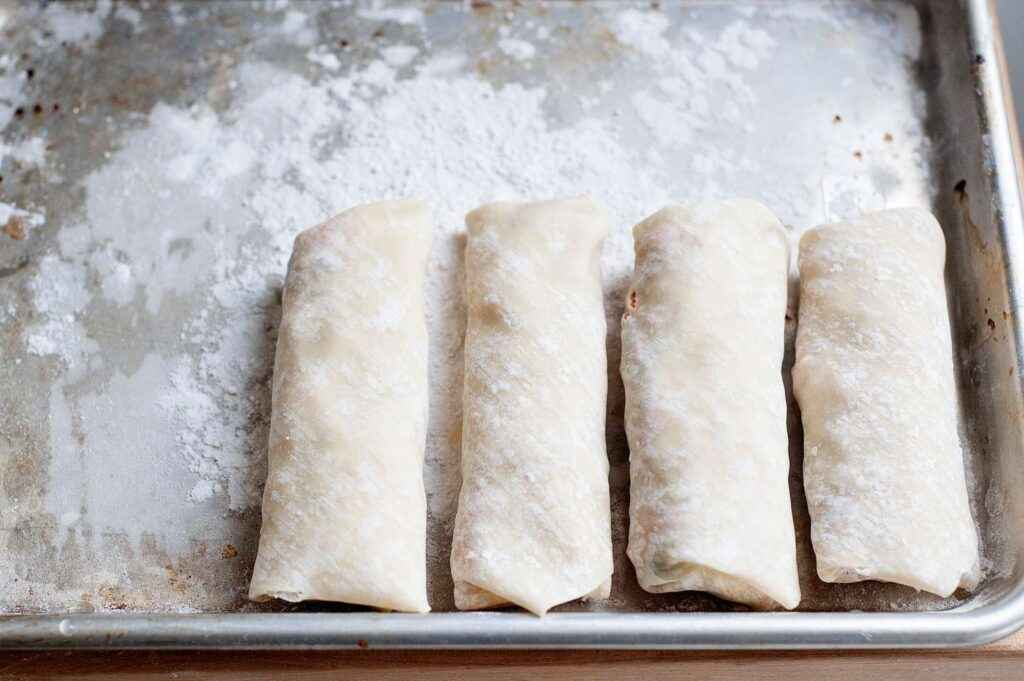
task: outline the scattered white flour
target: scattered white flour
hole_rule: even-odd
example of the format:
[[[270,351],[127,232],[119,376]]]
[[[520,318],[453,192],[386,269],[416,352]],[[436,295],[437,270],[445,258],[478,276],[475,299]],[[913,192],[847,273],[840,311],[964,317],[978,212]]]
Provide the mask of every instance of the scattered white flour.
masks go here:
[[[380,49],[381,57],[392,67],[399,68],[405,66],[413,62],[416,57],[419,53],[419,49],[416,46],[397,44]]]
[[[15,55],[9,53],[0,53],[0,131],[13,119],[15,108],[24,101],[23,89],[27,79],[24,70],[17,68]]]
[[[526,41],[514,38],[504,38],[498,41],[498,46],[501,51],[508,56],[520,60],[531,60],[535,55],[536,51],[534,45]]]
[[[371,7],[361,8],[357,11],[357,15],[362,18],[374,21],[389,21],[407,25],[417,25],[422,26],[424,19],[423,11],[415,6],[390,6],[379,0],[375,0]]]
[[[918,12],[911,3],[893,2],[885,3],[885,10],[892,15],[894,21],[876,22],[864,27],[869,30],[849,33],[842,13],[835,11],[828,3],[814,2],[780,2],[776,3],[765,3],[757,9],[767,18],[796,23],[814,23],[831,29],[837,37],[842,37],[848,50],[864,49],[865,44],[877,44],[878,39],[888,40],[888,47],[912,59],[919,59],[922,43],[922,32]]]
[[[289,9],[277,25],[277,31],[284,36],[288,37],[295,45],[304,46],[314,45],[316,38],[316,32],[309,24],[309,16],[305,13],[297,10]]]
[[[753,69],[757,67],[763,57],[777,47],[777,43],[768,33],[763,30],[753,28],[747,23],[743,21],[735,21],[727,26],[720,35],[718,46],[721,51],[736,68]]]
[[[135,298],[135,288],[136,284],[131,265],[118,259],[118,255],[115,249],[108,245],[89,256],[89,263],[99,278],[99,289],[102,296],[107,302],[120,306],[128,305]]]
[[[356,93],[363,96],[370,96],[382,89],[389,89],[394,83],[396,75],[396,70],[383,61],[378,60],[370,63],[356,80],[342,80],[341,83],[354,83]]]
[[[12,145],[6,145],[0,139],[0,164],[7,158],[12,159],[25,166],[42,166],[45,162],[46,148],[45,139],[41,136],[27,138],[19,143]]]
[[[57,518],[68,518],[72,526],[84,521],[103,531],[133,534],[147,532],[156,536],[181,537],[197,530],[195,517],[182,512],[182,502],[189,489],[180,475],[173,475],[163,443],[172,442],[171,424],[164,420],[159,406],[153,398],[153,386],[159,386],[166,370],[165,360],[153,352],[128,376],[119,369],[114,369],[105,390],[80,396],[72,405],[63,387],[58,385],[50,393],[51,435],[63,442],[75,442],[76,429],[82,436],[77,447],[53,448],[49,482],[54,489],[47,497],[48,510]],[[168,543],[168,547],[181,550],[182,546]],[[87,508],[83,516],[76,513]]]
[[[215,482],[205,478],[198,481],[189,492],[188,499],[193,502],[198,503],[203,502],[210,498],[215,494],[220,491],[220,486]]]
[[[289,34],[293,34],[305,27],[307,22],[307,16],[302,12],[295,10],[288,10],[279,24],[278,28],[282,33]]]
[[[671,50],[670,44],[663,34],[669,28],[669,20],[662,12],[629,8],[616,13],[611,23],[611,30],[620,43],[652,56],[662,55]]]
[[[168,11],[172,22],[176,27],[184,26],[188,21],[188,17],[185,12],[183,4],[178,3],[173,3],[168,6]]]
[[[165,177],[171,185],[162,191],[173,193],[176,185],[195,185],[204,197],[215,197],[222,193],[226,182],[251,168],[256,160],[256,154],[249,139],[258,139],[260,132],[254,131],[249,135],[227,137],[218,125],[217,117],[208,110],[196,108],[195,115],[183,120],[177,112],[162,104],[157,104],[150,115],[151,124],[164,127],[168,144],[161,149],[167,153]]]
[[[341,62],[335,54],[324,49],[312,49],[306,54],[307,59],[330,71],[337,71],[341,66]]]
[[[25,330],[25,342],[29,354],[41,356],[53,355],[59,357],[73,375],[79,376],[84,369],[83,361],[100,347],[93,340],[88,338],[79,318],[90,301],[90,295],[86,286],[87,271],[81,266],[53,255],[48,255],[39,260],[36,276],[29,280],[28,288],[36,315]]]
[[[886,208],[886,197],[876,189],[870,177],[863,174],[855,175],[827,175],[822,177],[820,188],[822,196],[822,202],[826,209],[826,214],[823,221],[839,221],[851,215],[880,210]]]
[[[422,64],[419,70],[419,75],[426,77],[436,77],[457,72],[464,68],[468,60],[465,54],[440,52],[435,55]]]
[[[86,270],[54,255],[46,255],[38,261],[38,276],[29,280],[28,285],[34,310],[41,315],[55,317],[63,317],[81,312],[90,301],[90,294],[86,287]]]
[[[9,300],[4,304],[0,304],[0,324],[8,323],[14,319],[18,310],[14,300]],[[16,358],[15,362],[20,362],[20,358]]]
[[[113,16],[117,19],[127,21],[132,27],[134,31],[138,31],[142,26],[142,13],[132,5],[124,2],[121,2],[116,5],[115,11]]]
[[[245,426],[268,409],[267,378],[277,295],[295,233],[354,204],[392,196],[421,196],[432,202],[438,227],[429,276],[432,398],[428,477],[432,513],[443,518],[453,513],[457,486],[457,435],[461,422],[461,236],[464,212],[489,199],[592,193],[610,205],[623,229],[610,239],[609,281],[619,283],[629,265],[628,225],[666,199],[662,183],[649,175],[605,123],[588,119],[555,128],[546,121],[544,89],[509,85],[499,89],[474,75],[436,76],[430,65],[415,78],[397,83],[392,68],[380,60],[345,75],[314,83],[266,64],[245,65],[238,72],[237,98],[229,113],[219,116],[201,104],[185,110],[159,103],[150,113],[148,126],[127,134],[107,163],[86,179],[84,219],[60,230],[61,257],[46,258],[33,281],[33,297],[51,325],[32,326],[28,341],[33,352],[51,352],[73,338],[71,347],[93,349],[76,320],[89,305],[85,285],[60,284],[72,273],[92,272],[101,284],[95,296],[121,307],[140,297],[141,310],[155,318],[173,301],[196,295],[196,309],[176,331],[187,345],[203,352],[166,356],[140,374],[123,374],[101,393],[113,415],[144,393],[153,395],[170,439],[148,438],[142,446],[160,454],[166,468],[177,459],[194,477],[185,498],[205,506],[224,496],[227,508],[240,511],[258,505],[266,432]],[[106,440],[101,422],[84,421],[83,439],[90,451]],[[88,519],[101,527],[125,522],[113,509],[108,517],[93,510]],[[58,491],[50,498],[56,517],[68,512]],[[153,533],[161,529],[141,516],[133,521]],[[144,351],[151,341],[142,336],[126,341]],[[338,150],[326,145],[341,134],[346,144]]]
[[[54,41],[82,46],[93,45],[103,32],[105,21],[110,14],[113,5],[111,0],[99,0],[90,11],[87,5],[71,3],[51,3],[46,6],[43,15],[49,34],[40,33],[36,38],[37,42],[42,45]]]
[[[26,15],[38,12],[40,20],[30,35],[37,48],[43,50],[73,45],[78,50],[87,51],[91,49],[103,32],[107,19],[116,8],[116,16],[127,20],[137,27],[139,12],[126,4],[113,5],[111,0],[99,0],[93,6],[88,3],[50,3],[37,7],[27,3],[0,5],[0,29],[20,12]],[[17,54],[0,49],[0,131],[4,130],[13,118],[15,110],[26,102],[25,90],[28,80],[25,69],[19,67]],[[43,165],[45,150],[42,138],[30,138],[17,145],[4,144],[0,139],[0,161],[6,156],[12,156],[24,164]]]
[[[814,2],[783,2],[781,3],[765,3],[761,10],[765,15],[773,19],[779,20],[801,22],[813,22],[835,30],[841,30],[845,27],[841,15],[833,11],[826,3]],[[748,13],[746,18],[750,18],[754,15]]]
[[[21,220],[22,227],[27,231],[29,228],[42,226],[45,222],[45,214],[41,212],[32,211],[20,208],[14,205],[0,202],[0,230],[13,218],[17,218]]]

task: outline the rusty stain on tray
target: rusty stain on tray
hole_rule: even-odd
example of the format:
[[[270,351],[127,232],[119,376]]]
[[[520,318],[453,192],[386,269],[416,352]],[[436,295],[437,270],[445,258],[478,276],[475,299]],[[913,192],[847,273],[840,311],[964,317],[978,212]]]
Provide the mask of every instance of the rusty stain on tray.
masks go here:
[[[17,240],[21,240],[25,239],[26,233],[23,218],[16,216],[12,216],[8,220],[3,229],[4,233],[11,238]]]

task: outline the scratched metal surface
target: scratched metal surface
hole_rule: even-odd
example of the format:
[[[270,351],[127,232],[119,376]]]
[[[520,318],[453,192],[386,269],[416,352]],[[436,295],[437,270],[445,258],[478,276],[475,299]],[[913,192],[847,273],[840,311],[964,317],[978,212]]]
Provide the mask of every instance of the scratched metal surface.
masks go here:
[[[149,354],[201,354],[207,350],[182,339],[182,329],[209,297],[203,276],[166,298],[156,313],[141,300],[117,307],[92,297],[74,319],[91,360],[70,371],[65,361],[29,351],[27,329],[37,320],[28,283],[46,255],[59,252],[60,237],[82,211],[85,182],[159,102],[182,107],[201,100],[222,114],[232,107],[228,84],[240,65],[260,60],[305,75],[309,45],[290,45],[269,31],[291,10],[312,16],[316,43],[334,47],[343,69],[377,59],[381,49],[400,41],[429,51],[460,40],[467,65],[495,83],[559,84],[547,113],[555,124],[573,105],[572,94],[600,73],[625,89],[651,85],[647,69],[619,59],[624,46],[607,30],[599,3],[507,4],[424,3],[424,29],[418,32],[394,21],[359,18],[351,6],[211,3],[199,18],[199,5],[139,4],[140,22],[126,22],[110,11],[93,48],[79,50],[73,40],[40,48],[33,33],[44,30],[42,5],[0,4],[10,17],[1,30],[6,72],[35,70],[21,90],[26,103],[2,131],[8,143],[42,130],[55,175],[21,170],[15,158],[0,161],[0,200],[45,211],[46,223],[18,239],[16,222],[0,238],[0,304],[14,313],[0,317],[0,613],[135,612],[223,612],[276,609],[314,611],[347,609],[324,604],[255,606],[244,599],[258,535],[259,507],[232,509],[222,495],[187,499],[198,478],[176,455],[179,434],[166,424],[145,422],[131,405],[161,400],[160,387],[120,395],[118,378],[141,371]],[[785,223],[809,226],[825,218],[786,198],[814,188],[827,215],[890,200],[930,203],[945,225],[950,249],[949,281],[973,507],[981,530],[988,576],[978,594],[941,599],[884,584],[827,585],[815,579],[801,484],[799,415],[791,410],[792,492],[798,532],[804,610],[908,611],[975,607],[997,599],[1014,580],[1019,524],[1020,455],[1015,303],[1006,272],[1008,257],[993,179],[997,157],[984,139],[984,63],[977,61],[960,24],[961,3],[825,3],[763,19],[763,28],[785,47],[742,82],[762,104],[747,136],[726,125],[706,132],[717,146],[742,156],[750,145],[764,145],[777,164],[776,172],[734,176],[734,193],[772,197]],[[621,426],[622,387],[617,377],[618,347],[610,330],[609,443],[616,519],[616,571],[613,599],[600,609],[613,612],[732,611],[736,606],[699,594],[650,595],[638,589],[624,550],[627,452]],[[269,402],[267,392],[277,320],[277,280],[266,282],[265,323],[252,339],[247,365],[252,416],[236,440],[249,480],[262,481]],[[538,46],[540,56],[529,71],[501,62],[484,64],[503,25],[514,29],[525,21],[551,26],[559,41]],[[738,9],[729,3],[660,3],[670,34],[718,30]],[[451,518],[431,517],[431,601],[436,611],[452,608],[446,556]],[[682,151],[662,161],[679,169],[667,193],[686,198],[703,177]],[[627,106],[595,110],[592,116],[622,116],[622,129],[640,145],[657,143]],[[833,128],[850,125],[860,143],[844,146],[841,156],[806,152],[834,147]],[[88,293],[99,279],[86,265],[73,262]],[[731,84],[711,83],[710,101],[729,101]],[[229,229],[250,229],[243,217],[215,215]],[[874,163],[864,155],[888,147],[898,150]],[[135,457],[139,446],[155,447],[157,456]],[[909,59],[903,48],[920,42],[920,55]],[[758,16],[750,3],[740,3],[741,16]],[[87,2],[68,11],[98,12]],[[245,245],[260,249],[259,233]],[[592,606],[572,604],[562,610],[586,610]],[[106,437],[95,442],[98,421]],[[137,435],[155,429],[160,438]]]

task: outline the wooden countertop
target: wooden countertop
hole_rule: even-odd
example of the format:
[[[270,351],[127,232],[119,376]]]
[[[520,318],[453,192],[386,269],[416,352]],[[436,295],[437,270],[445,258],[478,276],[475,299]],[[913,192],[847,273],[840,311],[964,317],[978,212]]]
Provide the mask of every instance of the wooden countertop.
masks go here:
[[[736,652],[517,651],[373,651],[199,652],[175,651],[19,652],[0,653],[0,679],[127,679],[131,681],[154,679],[218,679],[244,681],[282,680],[321,681],[346,678],[371,681],[410,678],[427,681],[547,680],[581,678],[596,681],[656,681],[694,677],[706,681],[755,679],[762,681],[873,679],[982,680],[1024,678],[1024,631],[998,643],[980,648],[948,651]]]

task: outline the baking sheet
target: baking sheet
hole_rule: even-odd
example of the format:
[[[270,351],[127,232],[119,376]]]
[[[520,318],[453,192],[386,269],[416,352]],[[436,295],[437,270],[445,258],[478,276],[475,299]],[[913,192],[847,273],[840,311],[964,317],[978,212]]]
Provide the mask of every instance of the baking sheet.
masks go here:
[[[258,605],[244,601],[258,530],[280,286],[293,234],[357,202],[415,194],[433,204],[438,225],[430,271],[431,417],[426,471],[430,512],[428,557],[431,605],[441,611],[452,609],[448,554],[457,488],[461,338],[461,215],[485,200],[590,193],[610,207],[615,227],[604,254],[609,361],[608,433],[616,554],[612,599],[560,609],[614,612],[733,611],[741,608],[700,593],[653,595],[639,591],[625,553],[628,471],[618,363],[618,318],[631,267],[631,225],[670,200],[748,195],[770,205],[794,235],[821,222],[866,210],[908,204],[933,205],[951,236],[950,275],[973,509],[982,531],[986,577],[980,596],[942,599],[883,584],[826,585],[815,578],[801,485],[798,413],[791,409],[792,486],[805,610],[909,611],[981,606],[1003,592],[1016,564],[1015,509],[1004,484],[1012,451],[995,460],[992,447],[1020,447],[1014,430],[993,434],[991,409],[1015,410],[1015,303],[1007,287],[1006,244],[994,242],[1007,216],[969,219],[971,203],[994,203],[991,181],[999,167],[982,140],[949,132],[986,112],[952,105],[958,79],[980,77],[951,5],[926,2],[741,2],[730,3],[130,3],[0,4],[0,151],[0,467],[0,611],[5,613],[315,611],[350,609],[330,604]],[[949,159],[961,144],[990,165],[986,182],[961,186]],[[973,223],[973,243],[956,230]]]

